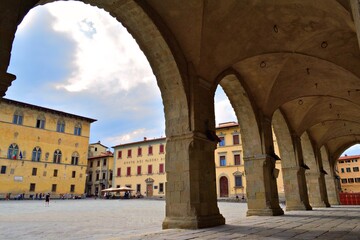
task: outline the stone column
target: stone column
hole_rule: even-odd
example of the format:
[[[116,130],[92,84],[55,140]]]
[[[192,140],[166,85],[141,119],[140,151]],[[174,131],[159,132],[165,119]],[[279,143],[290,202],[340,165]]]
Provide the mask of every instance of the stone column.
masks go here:
[[[190,100],[190,129],[184,129],[183,134],[177,134],[172,136],[167,136],[166,155],[166,172],[167,176],[166,191],[166,217],[163,223],[163,229],[174,228],[196,229],[200,228],[216,226],[225,224],[225,220],[217,208],[216,179],[214,153],[218,140],[215,131],[214,100],[214,96],[210,86],[203,79],[193,79],[191,89]],[[177,109],[181,112],[185,109]],[[179,133],[182,129],[177,129]]]
[[[339,193],[337,183],[338,180],[332,174],[330,175],[331,174],[327,175],[326,174],[325,179],[327,188],[327,192],[329,203],[329,204],[334,205],[338,205],[340,204]]]
[[[166,153],[167,162],[166,169],[167,173],[166,194],[166,217],[163,223],[163,229],[174,228],[179,228],[194,229],[215,226],[225,224],[225,220],[219,212],[217,205],[215,169],[214,155],[215,143],[209,141],[204,135],[198,134],[190,134],[188,135],[174,137],[167,140]]]
[[[278,171],[275,167],[275,159],[267,155],[259,155],[257,156],[244,158],[245,171],[246,177],[246,191],[248,203],[248,208],[247,215],[249,216],[253,215],[262,216],[270,216],[283,215],[284,213],[279,204],[278,194],[276,180]]]
[[[312,208],[309,203],[309,199],[308,195],[305,175],[306,167],[304,163],[300,138],[294,134],[292,134],[292,141],[294,145],[295,159],[295,166],[284,167],[282,168],[284,181],[284,185],[286,197],[286,211],[299,210],[311,210]]]
[[[325,181],[324,174],[316,171],[311,171],[306,173],[306,178],[308,186],[310,203],[312,207],[330,207],[330,205],[327,198]]]
[[[313,210],[309,203],[308,195],[307,190],[305,174],[305,169],[302,167],[290,167],[288,168],[282,168],[284,181],[284,185],[286,196],[286,211],[301,210]]]

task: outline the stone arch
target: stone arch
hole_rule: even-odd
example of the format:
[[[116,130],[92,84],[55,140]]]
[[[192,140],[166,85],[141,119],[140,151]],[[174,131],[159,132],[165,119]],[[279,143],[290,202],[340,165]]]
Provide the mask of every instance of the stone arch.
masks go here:
[[[272,124],[278,145],[280,154],[282,171],[287,211],[296,210],[305,210],[303,209],[311,210],[308,197],[304,170],[301,166],[302,162],[302,157],[301,152],[299,153],[297,148],[300,147],[295,144],[296,138],[292,133],[285,118],[279,109],[274,112],[272,120]]]
[[[164,107],[166,136],[170,136],[182,134],[190,129],[189,120],[189,111],[187,97],[185,92],[186,70],[186,66],[184,58],[181,52],[166,27],[151,11],[149,7],[144,3],[140,7],[140,3],[132,0],[117,2],[110,2],[98,0],[81,0],[81,2],[103,9],[125,26],[129,33],[132,35],[147,58],[156,78],[163,102]],[[37,5],[43,5],[60,0],[40,0]],[[176,97],[176,101],[172,100]]]
[[[301,137],[302,147],[304,159],[305,164],[310,168],[309,171],[306,171],[306,179],[310,204],[314,207],[326,207],[329,205],[327,199],[325,182],[323,174],[321,171],[322,170],[321,159],[321,155],[317,149],[315,149],[309,136],[305,131]]]
[[[262,142],[261,142],[257,118],[252,105],[251,100],[248,94],[237,75],[231,73],[226,75],[221,79],[220,84],[228,98],[234,110],[240,127],[241,139],[243,147],[244,158],[258,154],[263,152],[262,147]]]

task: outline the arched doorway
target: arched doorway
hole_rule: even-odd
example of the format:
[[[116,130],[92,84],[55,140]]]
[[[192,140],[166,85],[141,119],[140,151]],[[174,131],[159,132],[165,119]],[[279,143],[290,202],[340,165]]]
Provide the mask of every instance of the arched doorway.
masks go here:
[[[219,183],[220,189],[220,197],[227,197],[229,196],[228,181],[227,177],[223,176],[220,179],[220,185]]]

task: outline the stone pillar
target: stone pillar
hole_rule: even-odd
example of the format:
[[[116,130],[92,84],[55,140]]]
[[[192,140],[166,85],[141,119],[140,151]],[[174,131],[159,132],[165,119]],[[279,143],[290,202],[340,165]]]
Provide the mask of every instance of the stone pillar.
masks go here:
[[[325,179],[327,188],[327,192],[329,204],[334,205],[338,205],[340,204],[339,193],[337,183],[338,180],[333,176],[329,174],[330,175],[325,175]]]
[[[247,215],[249,216],[253,215],[262,216],[270,216],[283,215],[284,213],[279,204],[278,194],[276,180],[278,171],[275,167],[275,159],[267,155],[258,155],[260,156],[248,157],[244,158],[245,171],[246,175],[246,185],[247,183],[246,191],[248,202],[248,208]]]
[[[216,226],[225,224],[225,220],[219,211],[217,206],[216,183],[216,178],[214,154],[218,139],[215,133],[214,95],[209,84],[205,80],[194,77],[191,87],[191,91],[189,99],[190,112],[189,119],[190,124],[189,129],[178,129],[177,134],[167,136],[166,155],[166,172],[167,176],[166,191],[166,215],[163,225],[163,229],[175,228],[194,229]],[[178,109],[179,113],[187,110],[185,109]],[[179,125],[170,126],[175,127]]]
[[[206,137],[199,134],[189,134],[189,135],[174,137],[167,140],[166,152],[167,162],[166,169],[167,173],[166,194],[166,217],[163,223],[163,229],[174,228],[179,228],[194,229],[215,226],[225,224],[225,220],[219,212],[217,205],[215,168],[214,155],[215,143],[209,141]]]
[[[301,210],[313,210],[309,203],[308,195],[307,190],[305,174],[305,169],[302,167],[290,167],[288,168],[282,168],[284,181],[284,185],[286,196],[286,211]]]
[[[312,207],[330,207],[330,205],[327,198],[325,181],[324,174],[316,171],[311,171],[306,173],[306,177],[309,193],[309,197],[310,203]]]

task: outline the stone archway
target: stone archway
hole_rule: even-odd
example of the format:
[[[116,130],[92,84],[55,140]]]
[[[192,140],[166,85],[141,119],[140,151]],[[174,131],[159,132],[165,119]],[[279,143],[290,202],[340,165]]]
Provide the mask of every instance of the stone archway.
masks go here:
[[[279,207],[279,202],[276,179],[274,172],[275,164],[275,156],[272,136],[271,121],[262,115],[261,111],[253,110],[257,108],[255,102],[238,75],[236,75],[230,71],[230,73],[225,73],[220,79],[220,84],[228,97],[237,117],[240,129],[243,146],[246,177],[246,193],[248,200],[248,208],[247,215],[280,215],[284,214],[283,210]]]
[[[312,210],[309,202],[306,182],[305,175],[305,169],[301,166],[303,165],[303,161],[300,143],[298,140],[298,137],[290,133],[289,127],[285,119],[280,110],[276,110],[273,116],[273,127],[276,137],[280,152],[282,169],[284,186],[285,190],[286,206],[286,211],[295,210]]]

